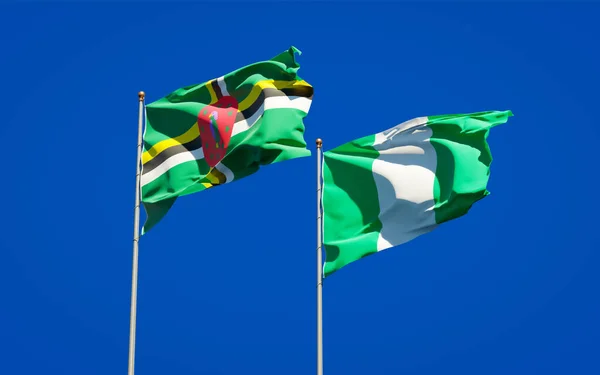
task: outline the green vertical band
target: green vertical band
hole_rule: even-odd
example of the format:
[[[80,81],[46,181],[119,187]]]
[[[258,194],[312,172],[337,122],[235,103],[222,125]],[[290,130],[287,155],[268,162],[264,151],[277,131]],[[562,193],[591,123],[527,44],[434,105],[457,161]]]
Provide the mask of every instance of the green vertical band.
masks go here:
[[[372,170],[373,161],[380,154],[372,147],[376,136],[372,135],[343,145],[330,151],[324,153],[323,180],[323,203],[324,245],[326,253],[326,260],[324,268],[324,276],[328,276],[342,267],[367,255],[377,252],[377,242],[382,225],[379,219],[379,204],[377,190]],[[373,250],[365,253],[369,249]]]

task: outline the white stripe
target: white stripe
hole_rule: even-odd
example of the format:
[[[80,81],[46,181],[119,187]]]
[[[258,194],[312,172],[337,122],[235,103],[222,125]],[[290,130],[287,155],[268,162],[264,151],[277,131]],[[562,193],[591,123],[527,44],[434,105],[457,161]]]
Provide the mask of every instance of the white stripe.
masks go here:
[[[226,84],[224,80],[224,76],[222,76],[218,78],[216,80],[219,87],[223,96],[229,96],[228,90],[227,89]]]
[[[310,99],[305,97],[291,96],[272,96],[266,98],[257,111],[249,118],[235,123],[232,132],[232,137],[242,132],[247,130],[254,125],[263,114],[264,111],[272,109],[287,108],[300,110],[307,114],[313,101]]]
[[[437,164],[437,155],[430,141],[432,130],[424,125],[427,121],[426,117],[411,120],[383,132],[375,135],[374,148],[381,154],[374,161],[372,168],[377,188],[380,208],[379,218],[382,224],[382,228],[378,240],[377,247],[378,251],[405,243],[435,228],[434,191],[435,172]]]
[[[234,175],[232,171],[226,166],[220,162],[215,166],[215,170],[216,169],[225,175],[226,179],[225,183],[228,183],[234,180]]]
[[[280,108],[292,108],[300,110],[307,113],[311,104],[311,100],[304,97],[293,97],[282,96],[280,97],[267,97],[260,108],[249,118],[235,123],[232,132],[232,137],[242,132],[247,130],[256,123],[265,110]],[[189,151],[174,155],[164,161],[154,169],[147,173],[142,175],[142,186],[152,182],[171,168],[186,162],[205,158],[201,147],[200,149]],[[223,164],[219,163],[217,169],[221,171],[227,178],[227,182],[232,181],[234,177],[233,172]]]
[[[157,167],[147,173],[142,175],[141,179],[142,181],[141,185],[144,186],[150,183],[156,179],[164,173],[170,169],[176,166],[189,161],[199,160],[204,158],[203,149],[199,148],[190,152],[188,151],[174,155],[167,159]]]

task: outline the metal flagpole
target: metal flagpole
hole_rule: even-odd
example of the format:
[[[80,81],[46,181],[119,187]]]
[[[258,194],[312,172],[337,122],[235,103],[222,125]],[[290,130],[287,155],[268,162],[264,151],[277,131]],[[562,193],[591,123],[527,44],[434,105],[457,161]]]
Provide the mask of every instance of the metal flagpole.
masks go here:
[[[317,375],[323,375],[323,344],[322,313],[322,297],[323,275],[322,250],[322,221],[321,198],[321,193],[322,183],[321,179],[322,175],[322,141],[319,137],[316,141],[317,151]]]
[[[131,303],[130,318],[130,330],[129,353],[128,375],[134,375],[135,346],[136,324],[137,296],[138,268],[138,260],[139,240],[140,232],[139,227],[140,205],[140,190],[141,168],[142,134],[145,92],[141,91],[138,93],[139,101],[138,141],[137,146],[137,161],[136,184],[134,216],[133,254],[132,277]]]

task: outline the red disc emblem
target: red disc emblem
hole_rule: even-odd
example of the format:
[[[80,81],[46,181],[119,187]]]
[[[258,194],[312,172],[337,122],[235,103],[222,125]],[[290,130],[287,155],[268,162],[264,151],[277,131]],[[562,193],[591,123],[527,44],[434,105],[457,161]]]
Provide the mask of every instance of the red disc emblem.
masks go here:
[[[214,167],[217,163],[223,159],[226,154],[229,144],[238,109],[238,104],[235,98],[228,96],[224,96],[215,103],[207,106],[202,109],[198,115],[198,125],[205,159],[210,167]]]

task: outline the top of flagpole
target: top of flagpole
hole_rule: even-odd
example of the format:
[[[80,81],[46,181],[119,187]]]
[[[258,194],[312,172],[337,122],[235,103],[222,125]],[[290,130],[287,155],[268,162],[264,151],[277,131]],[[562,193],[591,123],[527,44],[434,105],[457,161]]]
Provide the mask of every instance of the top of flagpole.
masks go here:
[[[316,140],[316,144],[317,148],[321,148],[322,146],[322,140],[321,138],[317,138]]]
[[[138,93],[139,101],[143,101],[145,97],[145,95],[144,91],[141,91]]]

